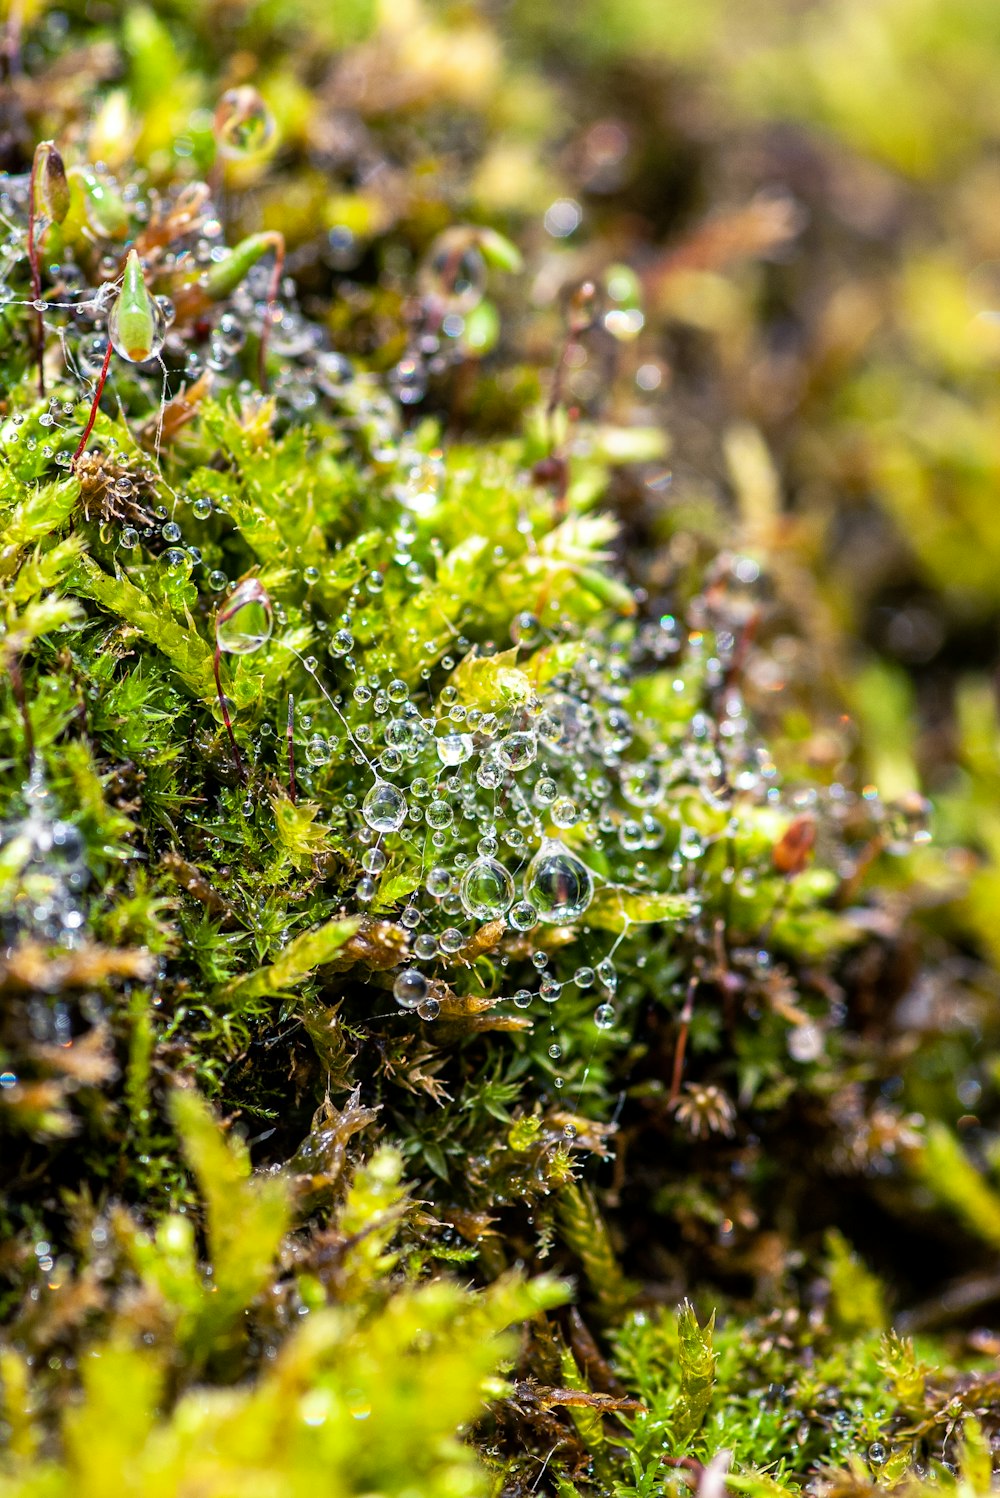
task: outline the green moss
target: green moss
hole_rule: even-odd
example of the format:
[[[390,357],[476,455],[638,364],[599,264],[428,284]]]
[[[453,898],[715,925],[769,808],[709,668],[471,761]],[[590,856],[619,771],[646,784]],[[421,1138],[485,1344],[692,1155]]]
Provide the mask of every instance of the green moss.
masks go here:
[[[931,5],[908,42],[887,3],[866,20],[849,0],[814,18],[746,10],[753,47],[726,43],[716,12],[606,5],[524,18],[506,39],[484,11],[164,4],[99,13],[76,2],[10,22],[0,353],[0,1061],[3,1494],[511,1494],[857,1493],[987,1493],[998,1421],[992,1333],[967,1335],[963,1318],[995,1299],[997,1117],[995,712],[980,680],[961,681],[951,751],[912,743],[906,725],[924,688],[891,650],[848,672],[849,630],[897,584],[890,540],[852,568],[826,539],[845,494],[911,529],[912,565],[952,635],[993,608],[989,352],[962,331],[961,258],[989,252],[982,223],[944,258],[884,242],[879,284],[839,286],[817,256],[800,294],[792,268],[761,265],[795,237],[794,205],[756,199],[715,227],[684,228],[708,156],[778,114],[814,149],[863,151],[875,223],[889,167],[932,195],[947,163],[972,161],[989,111],[982,90],[946,144],[953,95],[936,91],[916,137],[905,132],[932,56],[953,79],[967,36],[995,61],[992,23]],[[703,91],[690,121],[642,118],[647,89]],[[928,765],[942,790],[936,847],[915,782]],[[812,333],[779,371],[786,305]],[[795,430],[761,393],[800,381]],[[845,230],[817,203],[818,234],[836,264]],[[674,504],[663,459],[674,446],[682,474]],[[661,172],[665,137],[684,144],[668,181]]]

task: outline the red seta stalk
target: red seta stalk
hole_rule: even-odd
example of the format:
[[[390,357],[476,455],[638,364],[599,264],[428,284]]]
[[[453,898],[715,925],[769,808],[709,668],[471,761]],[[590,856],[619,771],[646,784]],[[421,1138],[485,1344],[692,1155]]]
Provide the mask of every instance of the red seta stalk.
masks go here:
[[[246,785],[247,777],[245,768],[235,736],[226,700],[221,681],[220,667],[221,661],[221,651],[217,646],[213,658],[213,667],[219,703],[224,724],[230,740],[240,778]]]
[[[297,788],[295,770],[294,737],[294,697],[289,693],[286,733],[289,776],[289,797],[294,806],[297,802]]]
[[[112,353],[112,345],[109,334],[107,348],[105,354],[88,420],[77,448],[73,455],[71,467],[74,467],[83,455],[96,420],[100,402],[107,376]]]

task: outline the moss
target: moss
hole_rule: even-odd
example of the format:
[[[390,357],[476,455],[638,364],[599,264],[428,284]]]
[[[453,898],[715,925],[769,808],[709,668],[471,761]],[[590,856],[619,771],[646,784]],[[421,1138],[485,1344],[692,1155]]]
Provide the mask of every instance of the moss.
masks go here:
[[[996,1337],[966,1320],[995,1301],[997,1025],[990,968],[995,716],[981,684],[963,684],[935,847],[905,720],[920,684],[883,655],[850,676],[845,633],[892,579],[884,554],[831,584],[820,536],[836,481],[876,485],[885,514],[914,515],[938,481],[969,515],[985,490],[979,355],[955,355],[950,275],[900,251],[902,341],[889,335],[863,370],[831,300],[795,431],[753,395],[793,283],[771,264],[803,227],[793,202],[756,199],[727,217],[685,229],[697,168],[636,228],[656,165],[615,176],[640,132],[636,100],[612,106],[618,57],[688,88],[717,68],[754,120],[779,109],[924,182],[938,167],[855,107],[842,69],[816,83],[816,54],[837,60],[856,11],[846,0],[810,41],[782,21],[803,66],[795,89],[776,89],[783,47],[763,41],[749,63],[721,51],[716,28],[611,7],[523,20],[506,43],[485,14],[272,6],[28,7],[7,20],[0,456],[0,805],[3,1494],[366,1493],[750,1493],[987,1492],[997,1420]],[[948,623],[989,610],[988,567],[954,588],[937,503],[912,552]],[[910,401],[938,412],[915,445],[885,436]],[[544,149],[583,110],[582,147],[550,167]],[[914,90],[937,31],[929,21],[901,75]],[[865,329],[874,293],[853,284],[846,323]],[[684,464],[678,503],[668,501],[670,443]],[[561,77],[545,52],[550,30],[567,46]]]

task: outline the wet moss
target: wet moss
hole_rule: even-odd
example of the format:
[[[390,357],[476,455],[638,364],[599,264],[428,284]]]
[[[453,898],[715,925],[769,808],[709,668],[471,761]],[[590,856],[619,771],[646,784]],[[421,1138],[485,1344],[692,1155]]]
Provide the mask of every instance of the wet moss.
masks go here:
[[[0,449],[0,816],[3,1439],[0,1491],[13,1494],[286,1491],[625,1494],[990,1488],[997,1339],[968,1318],[994,1303],[996,1006],[988,960],[990,863],[972,866],[963,842],[991,840],[992,709],[981,685],[961,686],[964,781],[944,787],[937,845],[903,723],[912,684],[885,659],[846,679],[842,628],[883,586],[862,570],[843,605],[831,592],[814,532],[825,498],[783,514],[779,489],[845,464],[862,375],[826,371],[825,450],[753,406],[755,340],[776,336],[784,297],[761,267],[804,228],[790,198],[761,198],[658,249],[630,218],[650,183],[617,175],[637,126],[616,116],[587,121],[583,153],[549,169],[539,153],[580,106],[570,76],[585,65],[615,98],[614,55],[646,44],[614,27],[585,64],[573,23],[561,79],[533,22],[508,46],[484,14],[374,16],[240,6],[109,10],[70,6],[9,21]],[[669,442],[697,467],[695,421],[721,427],[712,485],[689,466],[670,502]],[[584,243],[581,204],[605,195],[608,221]],[[716,54],[696,27],[680,80]],[[894,495],[900,457],[890,443],[875,464]],[[905,170],[891,139],[871,149]],[[725,354],[744,307],[745,344]]]

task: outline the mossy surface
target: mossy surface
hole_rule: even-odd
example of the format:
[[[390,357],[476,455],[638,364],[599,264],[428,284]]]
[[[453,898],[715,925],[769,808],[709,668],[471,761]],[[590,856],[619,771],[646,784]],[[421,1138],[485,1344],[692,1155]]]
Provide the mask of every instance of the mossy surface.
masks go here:
[[[995,611],[991,332],[966,330],[954,283],[997,233],[973,205],[992,137],[986,74],[1000,44],[979,8],[930,5],[911,36],[889,1],[811,16],[750,6],[730,37],[724,7],[584,5],[573,15],[273,4],[11,7],[4,32],[0,462],[0,1123],[1,1495],[587,1494],[989,1492],[1000,1417],[997,1250],[996,730],[982,630]],[[952,144],[889,129],[843,59],[859,27],[862,57],[915,121],[930,59],[941,55],[940,122],[969,78],[970,110]],[[964,187],[965,219],[929,248]],[[737,126],[774,170],[740,156]]]

